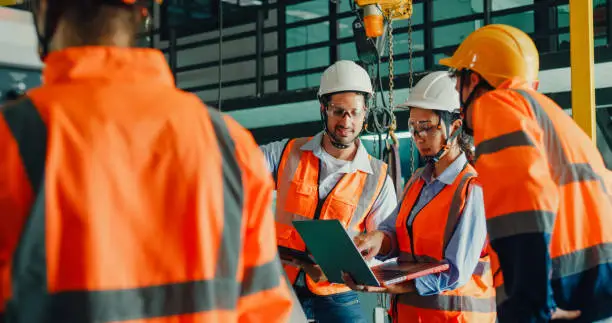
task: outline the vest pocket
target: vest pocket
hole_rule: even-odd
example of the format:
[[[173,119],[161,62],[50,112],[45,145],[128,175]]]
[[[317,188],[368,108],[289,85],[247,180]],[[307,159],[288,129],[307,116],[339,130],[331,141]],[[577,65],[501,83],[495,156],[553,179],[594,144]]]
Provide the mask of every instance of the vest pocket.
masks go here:
[[[323,210],[324,214],[322,214],[321,219],[337,219],[342,223],[345,228],[348,228],[355,211],[357,205],[351,202],[331,196],[329,198],[329,202],[326,208]]]
[[[314,213],[318,199],[318,191],[316,186],[299,181],[292,181],[288,190],[286,200],[284,207],[285,211],[293,214],[309,218],[314,218]]]

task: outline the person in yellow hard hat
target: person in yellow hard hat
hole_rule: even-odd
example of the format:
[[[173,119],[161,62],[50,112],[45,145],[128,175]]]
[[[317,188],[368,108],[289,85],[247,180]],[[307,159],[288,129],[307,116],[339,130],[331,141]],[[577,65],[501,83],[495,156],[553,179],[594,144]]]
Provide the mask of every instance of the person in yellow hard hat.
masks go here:
[[[488,230],[494,254],[491,261],[498,302],[498,317],[500,322],[547,322],[552,319],[574,319],[578,322],[595,322],[612,318],[612,179],[612,175],[605,167],[602,157],[588,137],[564,111],[549,98],[535,91],[538,83],[539,55],[531,38],[519,29],[504,25],[488,25],[475,31],[464,40],[452,57],[440,60],[459,80],[457,84],[467,131],[473,133],[476,146],[476,169],[483,187]]]

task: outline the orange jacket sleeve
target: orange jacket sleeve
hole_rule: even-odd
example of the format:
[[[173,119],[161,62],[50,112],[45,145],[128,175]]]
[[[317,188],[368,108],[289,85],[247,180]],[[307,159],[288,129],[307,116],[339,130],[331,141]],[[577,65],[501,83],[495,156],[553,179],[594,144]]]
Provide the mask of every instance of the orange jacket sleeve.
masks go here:
[[[529,102],[518,92],[509,90],[498,90],[488,93],[474,102],[473,109],[474,129],[477,159],[475,164],[483,189],[488,231],[492,246],[498,255],[503,274],[504,288],[508,298],[498,306],[499,322],[548,322],[551,310],[555,307],[549,278],[552,267],[549,249],[551,236],[558,208],[559,199],[557,187],[551,176],[544,143],[544,129],[540,128]]]
[[[10,268],[13,253],[18,241],[25,220],[33,199],[33,191],[27,176],[16,138],[13,134],[16,126],[13,118],[6,118],[8,107],[0,107],[0,217],[1,221],[0,226],[0,323],[4,312],[6,301],[11,297],[10,278]]]
[[[265,166],[263,155],[255,143],[251,135],[230,118],[225,118],[231,135],[236,143],[236,156],[241,167],[244,190],[244,217],[246,221],[243,235],[243,272],[241,296],[238,305],[239,322],[287,322],[292,308],[292,302],[287,284],[284,279],[280,262],[278,258],[273,214],[271,205],[273,185],[271,177]]]

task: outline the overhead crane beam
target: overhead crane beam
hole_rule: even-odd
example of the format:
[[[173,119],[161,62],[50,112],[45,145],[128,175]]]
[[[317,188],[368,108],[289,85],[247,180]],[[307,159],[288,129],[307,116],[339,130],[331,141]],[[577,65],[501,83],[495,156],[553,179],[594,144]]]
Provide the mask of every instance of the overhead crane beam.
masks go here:
[[[593,4],[592,0],[569,0],[570,26],[570,46],[571,68],[571,82],[572,112],[573,118],[576,122],[587,134],[594,142],[596,141],[595,96],[594,71],[594,41],[593,18]],[[612,23],[608,20],[608,24]]]

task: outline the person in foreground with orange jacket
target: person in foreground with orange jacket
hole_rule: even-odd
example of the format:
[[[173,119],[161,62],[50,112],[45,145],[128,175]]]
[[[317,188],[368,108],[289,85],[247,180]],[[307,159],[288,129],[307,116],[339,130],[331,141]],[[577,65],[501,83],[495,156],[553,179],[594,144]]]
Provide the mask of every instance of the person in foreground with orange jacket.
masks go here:
[[[292,224],[294,220],[338,219],[351,235],[373,230],[392,213],[398,203],[392,180],[387,174],[387,164],[369,155],[359,138],[367,117],[369,99],[373,92],[371,81],[367,71],[352,61],[341,60],[328,67],[323,73],[318,94],[323,131],[310,138],[287,139],[261,146],[266,157],[268,168],[275,176],[277,185],[276,226],[278,246],[304,251],[306,246]],[[334,284],[327,281],[319,266],[297,262],[283,266],[308,317],[319,323],[356,323],[367,322],[359,302],[358,295],[343,284]]]
[[[356,237],[355,242],[367,259],[376,256],[382,259],[398,257],[398,262],[440,261],[449,264],[449,271],[427,275],[408,282],[379,288],[356,286],[349,277],[344,278],[354,290],[394,293],[391,312],[394,322],[467,322],[495,323],[495,293],[489,259],[486,250],[486,221],[484,211],[482,190],[477,181],[477,174],[468,161],[468,155],[472,154],[470,139],[462,130],[459,108],[459,97],[455,87],[455,81],[445,72],[433,72],[421,79],[411,91],[409,99],[399,108],[408,108],[410,112],[409,126],[419,153],[427,162],[426,166],[416,171],[406,185],[400,205],[396,213],[382,223],[378,230]]]
[[[260,171],[264,164],[263,157],[250,134],[233,120],[205,107],[197,97],[177,89],[162,53],[156,50],[131,48],[141,17],[141,7],[149,4],[125,0],[41,0],[33,2],[42,58],[46,65],[43,71],[44,85],[27,93],[26,97],[0,109],[0,302],[6,321],[12,323],[69,322],[287,322],[292,304],[288,287],[283,278],[277,252],[271,206],[272,183],[270,175]]]
[[[549,98],[535,91],[539,66],[539,55],[531,38],[519,29],[504,25],[488,25],[475,31],[464,40],[452,57],[440,60],[441,64],[450,67],[459,80],[457,87],[460,94],[466,129],[473,132],[476,146],[476,169],[483,187],[488,230],[492,247],[499,258],[491,257],[498,300],[498,316],[500,322],[547,322],[552,319],[573,319],[577,322],[595,322],[612,317],[612,173],[605,168],[603,160],[595,145],[570,117]]]

